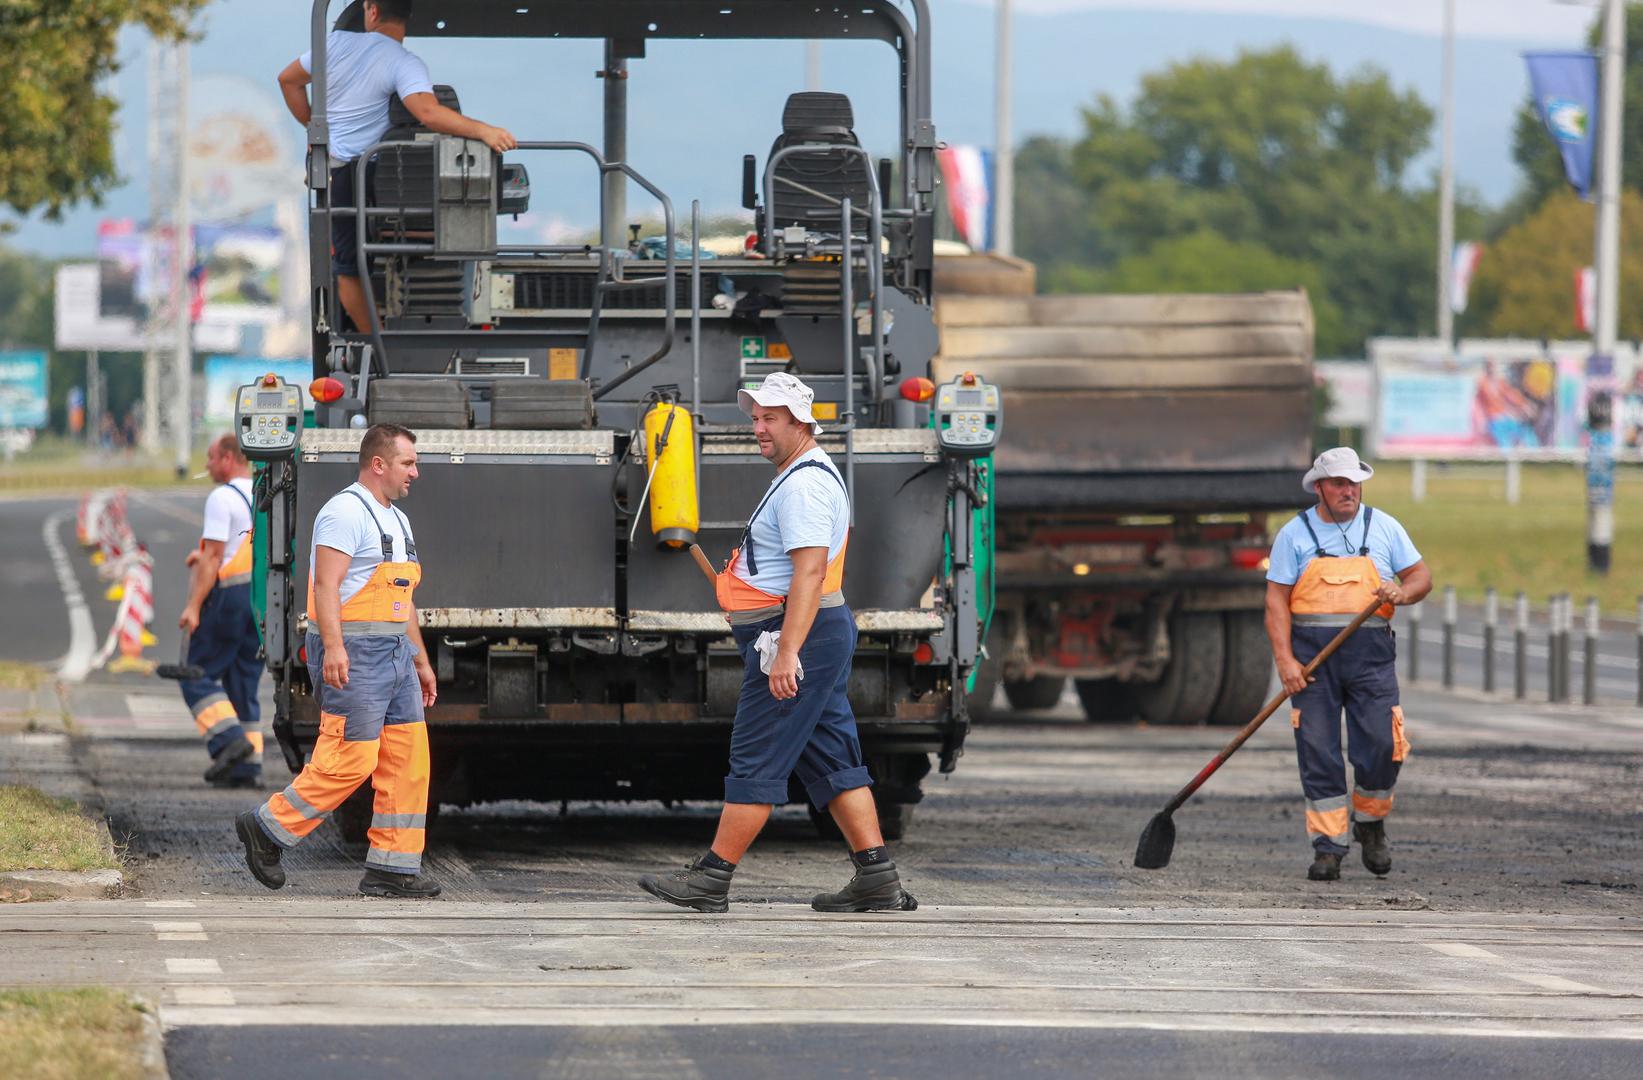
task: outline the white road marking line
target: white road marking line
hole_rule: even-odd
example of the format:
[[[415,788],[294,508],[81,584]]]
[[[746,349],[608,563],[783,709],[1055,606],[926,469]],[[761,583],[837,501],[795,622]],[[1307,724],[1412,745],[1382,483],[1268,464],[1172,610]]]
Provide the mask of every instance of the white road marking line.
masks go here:
[[[209,935],[204,931],[203,924],[196,922],[156,922],[152,924],[158,941],[209,941]]]
[[[96,633],[90,612],[66,551],[57,536],[58,526],[73,515],[74,511],[65,509],[49,515],[42,526],[43,539],[63,594],[69,619],[71,636],[69,649],[57,666],[58,677],[65,682],[80,682],[89,674],[96,651]]]
[[[166,958],[165,963],[168,974],[176,975],[189,974],[223,974],[222,970],[218,961],[213,958]]]
[[[1598,988],[1555,975],[1527,974],[1507,973],[1508,978],[1544,989],[1575,992],[1602,993]]]
[[[128,711],[133,718],[142,717],[155,717],[174,718],[191,722],[186,704],[177,695],[135,694],[126,694],[125,701]]]
[[[144,906],[153,909],[190,909],[196,907],[195,902],[190,900],[156,900],[144,902]]]
[[[171,989],[176,1005],[209,1006],[231,1006],[237,1004],[233,991],[227,987],[209,986],[179,986]]]
[[[1422,943],[1428,948],[1445,955],[1460,958],[1499,960],[1503,958],[1498,955],[1480,947],[1461,943]]]

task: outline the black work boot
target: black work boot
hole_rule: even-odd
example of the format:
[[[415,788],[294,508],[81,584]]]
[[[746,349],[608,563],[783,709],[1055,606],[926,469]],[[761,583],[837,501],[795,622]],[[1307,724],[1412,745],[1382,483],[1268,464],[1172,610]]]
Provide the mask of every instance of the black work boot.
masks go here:
[[[250,740],[240,733],[236,733],[236,737],[213,755],[211,764],[203,774],[206,782],[215,783],[228,776],[234,766],[252,756],[256,750]]]
[[[686,865],[683,870],[660,875],[643,875],[638,880],[639,886],[652,895],[669,903],[703,912],[722,913],[728,911],[728,893],[735,866],[719,859],[720,866],[710,865],[705,855]]]
[[[1313,881],[1330,881],[1339,880],[1342,855],[1321,851],[1316,851],[1314,860],[1308,870],[1308,878]]]
[[[1377,820],[1354,823],[1354,834],[1361,847],[1361,856],[1366,869],[1378,876],[1384,876],[1389,873],[1392,863],[1389,843],[1385,834],[1384,821]]]
[[[361,880],[358,891],[363,895],[392,898],[430,899],[441,894],[441,886],[431,878],[421,873],[413,874],[395,873],[368,866]]]
[[[282,849],[263,830],[257,819],[256,810],[251,810],[238,815],[235,820],[235,830],[244,847],[248,867],[257,880],[270,890],[278,890],[286,884],[286,877],[281,863]]]
[[[812,899],[812,909],[821,912],[862,912],[880,910],[912,911],[917,909],[917,900],[903,889],[894,861],[882,856],[866,862],[852,853],[852,862],[855,872],[851,880],[838,892],[819,894]],[[883,848],[874,849],[882,854]]]

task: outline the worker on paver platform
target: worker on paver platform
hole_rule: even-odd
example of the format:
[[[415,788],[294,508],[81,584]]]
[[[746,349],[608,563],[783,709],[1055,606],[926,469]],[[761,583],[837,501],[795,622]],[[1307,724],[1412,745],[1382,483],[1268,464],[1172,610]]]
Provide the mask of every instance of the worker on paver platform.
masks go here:
[[[1397,776],[1409,750],[1396,675],[1394,634],[1389,622],[1394,606],[1417,603],[1432,590],[1431,576],[1405,529],[1392,517],[1362,505],[1362,483],[1374,474],[1350,447],[1337,447],[1319,455],[1301,485],[1319,501],[1280,529],[1271,551],[1266,600],[1266,626],[1282,685],[1292,696],[1291,720],[1295,733],[1308,830],[1316,854],[1307,876],[1314,881],[1337,880],[1352,835],[1359,841],[1364,866],[1379,876],[1389,872],[1392,860],[1385,829]],[[1308,678],[1302,670],[1377,595],[1386,604]],[[1340,741],[1343,706],[1355,781],[1349,797]]]
[[[286,883],[280,854],[311,832],[369,778],[375,790],[366,869],[358,891],[373,896],[428,898],[439,895],[440,887],[420,871],[425,834],[430,763],[424,711],[436,698],[436,678],[424,649],[411,596],[422,575],[408,518],[391,503],[405,496],[418,474],[413,432],[386,422],[369,428],[361,439],[359,480],[329,500],[315,520],[310,562],[306,662],[320,713],[320,731],[309,763],[285,790],[235,820],[253,876],[272,890]]]
[[[207,451],[207,473],[220,485],[207,496],[200,543],[185,559],[190,572],[188,598],[177,624],[189,637],[186,663],[201,670],[201,677],[181,680],[180,687],[212,759],[204,779],[216,787],[260,787],[263,743],[258,692],[263,665],[259,657],[260,637],[251,605],[252,547],[252,486],[250,466],[233,435],[224,435],[211,443]]]
[[[850,503],[841,475],[814,438],[822,432],[812,416],[813,391],[794,375],[777,371],[766,376],[759,389],[738,391],[739,406],[752,417],[760,453],[778,472],[743,530],[740,545],[716,580],[716,593],[744,662],[744,677],[734,719],[722,814],[710,849],[679,872],[640,877],[639,886],[661,900],[702,911],[725,912],[732,874],[771,814],[773,804],[786,803],[789,778],[796,772],[815,808],[830,812],[849,844],[855,875],[839,892],[815,896],[811,906],[819,911],[915,910],[917,901],[905,891],[883,841],[847,691],[858,632],[841,590],[850,525]]]
[[[390,99],[396,94],[415,119],[431,131],[479,140],[498,153],[518,147],[515,139],[507,130],[477,121],[439,103],[425,63],[403,45],[413,0],[368,0],[363,5],[363,33],[333,29],[326,38],[327,120],[329,127],[329,198],[331,207],[355,207],[358,158],[388,132]],[[337,277],[338,297],[357,331],[366,332],[371,324],[357,264],[357,221],[351,213],[332,217],[332,271]],[[306,90],[312,78],[312,51],[304,53],[280,72],[277,80],[290,113],[302,124],[309,124],[312,106]]]

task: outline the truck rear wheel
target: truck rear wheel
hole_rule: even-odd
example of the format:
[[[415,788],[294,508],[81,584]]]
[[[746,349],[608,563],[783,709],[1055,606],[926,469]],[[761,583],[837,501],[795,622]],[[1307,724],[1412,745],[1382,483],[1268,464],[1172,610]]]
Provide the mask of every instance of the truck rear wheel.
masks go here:
[[[1224,613],[1225,641],[1224,673],[1218,697],[1209,717],[1209,724],[1241,726],[1254,718],[1266,701],[1272,677],[1273,662],[1269,642],[1265,632],[1263,614],[1259,612],[1236,611]]]
[[[1085,680],[1075,680],[1075,688],[1088,721],[1092,723],[1130,723],[1137,717],[1137,702],[1134,686],[1113,678]]]
[[[904,838],[911,822],[916,804],[904,803],[878,802],[877,807],[881,834],[886,841],[897,841]],[[827,810],[818,810],[807,802],[806,808],[819,838],[825,840],[843,842],[843,835],[832,815]]]
[[[1055,707],[1060,701],[1066,680],[1060,676],[1039,676],[1028,680],[1004,683],[1004,688],[1007,699],[1012,709],[1019,710],[1049,709]]]
[[[1149,723],[1164,725],[1191,725],[1205,722],[1215,705],[1221,688],[1226,636],[1219,612],[1180,612],[1170,619],[1171,659],[1161,679],[1155,683],[1139,687],[1137,703],[1140,716]]]

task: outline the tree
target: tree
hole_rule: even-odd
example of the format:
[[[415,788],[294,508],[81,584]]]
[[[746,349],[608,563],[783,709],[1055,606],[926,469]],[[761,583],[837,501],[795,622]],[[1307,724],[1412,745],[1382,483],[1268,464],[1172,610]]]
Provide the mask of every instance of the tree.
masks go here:
[[[1505,225],[1514,224],[1529,216],[1551,193],[1568,189],[1558,147],[1545,127],[1532,97],[1525,100],[1516,117],[1513,138],[1513,157],[1523,173],[1523,189],[1508,209]],[[1643,6],[1628,5],[1626,13],[1626,41],[1623,92],[1627,105],[1622,113],[1622,186],[1643,189]],[[1595,50],[1601,45],[1601,17],[1599,13],[1588,30],[1587,43]]]
[[[1079,226],[1061,232],[1086,239],[1086,257],[1072,265],[1055,241],[1024,235],[1023,253],[1031,258],[1052,257],[1046,283],[1059,288],[1100,279],[1110,288],[1128,288],[1117,275],[1145,269],[1156,287],[1169,291],[1202,288],[1206,279],[1180,255],[1206,239],[1175,249],[1162,246],[1211,233],[1230,245],[1219,250],[1263,254],[1258,276],[1269,285],[1306,285],[1321,311],[1319,349],[1324,352],[1357,352],[1367,336],[1431,331],[1435,304],[1436,203],[1430,187],[1411,184],[1408,167],[1429,141],[1433,112],[1415,93],[1398,91],[1383,72],[1367,68],[1339,79],[1325,65],[1308,63],[1292,48],[1245,52],[1230,61],[1197,58],[1144,77],[1137,100],[1126,109],[1105,95],[1084,112],[1084,136],[1065,150],[1075,200],[1018,184],[1018,216],[1031,205],[1078,205]],[[1456,210],[1462,235],[1482,220],[1476,200],[1466,195]],[[1227,282],[1242,280],[1235,260],[1222,260]],[[1293,279],[1266,282],[1265,273],[1280,268]],[[1134,262],[1162,248],[1159,260]]]
[[[191,18],[208,0],[0,0],[0,85],[7,88],[7,106],[0,110],[0,202],[22,215],[41,209],[54,220],[66,207],[88,199],[95,201],[118,181],[113,158],[112,129],[117,103],[102,90],[106,77],[117,70],[116,35],[125,25],[140,24],[157,37],[176,38],[186,33]]]
[[[1552,193],[1530,217],[1510,228],[1485,250],[1471,289],[1483,335],[1512,336],[1538,339],[1584,337],[1575,325],[1575,272],[1592,263],[1594,210],[1570,191]],[[1619,334],[1624,339],[1643,337],[1643,195],[1629,189],[1622,193],[1621,216]]]

